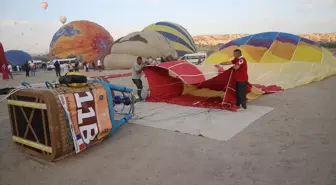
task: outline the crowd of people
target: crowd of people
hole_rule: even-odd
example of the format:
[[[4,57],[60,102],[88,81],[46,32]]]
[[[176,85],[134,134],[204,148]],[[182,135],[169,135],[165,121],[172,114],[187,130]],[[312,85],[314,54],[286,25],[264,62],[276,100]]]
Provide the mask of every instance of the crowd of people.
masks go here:
[[[2,76],[3,80],[8,80],[10,79],[8,78],[13,79],[13,74],[12,76],[13,70],[13,66],[11,64],[5,65],[7,64],[3,64],[0,69],[0,73],[2,73]],[[16,71],[21,71],[21,67],[18,65],[14,66],[16,67]]]
[[[47,63],[43,63],[39,66],[34,63],[34,62],[30,61],[26,61],[23,65],[17,65],[13,67],[11,64],[5,65],[7,64],[3,64],[0,69],[0,71],[3,75],[2,76],[3,80],[6,80],[13,79],[13,74],[12,76],[13,71],[15,71],[19,72],[24,71],[27,78],[28,77],[36,76],[36,72],[38,68],[43,68],[46,72],[47,68]],[[85,62],[83,63],[84,71],[89,73],[89,69],[97,70],[102,71],[103,69],[103,64],[101,60],[97,60],[96,62]],[[67,71],[72,72],[79,72],[80,65],[80,61],[76,60],[75,62],[68,62],[65,66]],[[162,57],[154,59],[152,57],[148,57],[144,62],[148,65],[153,64],[151,65],[167,61],[172,60],[171,58],[167,57],[166,59]],[[61,76],[61,62],[56,60],[53,65],[56,74],[56,78]]]
[[[13,73],[14,69],[16,69],[14,70],[18,72],[25,71],[26,73],[26,77],[33,76],[37,75],[36,74],[37,66],[32,62],[26,61],[22,66],[16,65],[15,68],[9,63],[10,64],[3,64],[1,67],[0,71],[2,74],[2,79],[5,80],[13,79]]]

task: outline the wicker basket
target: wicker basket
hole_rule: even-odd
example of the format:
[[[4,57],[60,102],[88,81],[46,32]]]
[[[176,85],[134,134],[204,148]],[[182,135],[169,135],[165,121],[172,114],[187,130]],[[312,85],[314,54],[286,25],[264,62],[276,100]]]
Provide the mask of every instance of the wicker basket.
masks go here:
[[[58,97],[58,95],[69,93],[84,92],[96,88],[104,88],[100,83],[91,83],[87,86],[78,88],[73,88],[64,86],[60,86],[54,89],[27,89],[21,90],[12,95],[8,99],[8,104],[11,128],[14,142],[25,152],[48,161],[52,161],[69,155],[74,153],[74,146],[70,128],[66,120],[66,115]]]

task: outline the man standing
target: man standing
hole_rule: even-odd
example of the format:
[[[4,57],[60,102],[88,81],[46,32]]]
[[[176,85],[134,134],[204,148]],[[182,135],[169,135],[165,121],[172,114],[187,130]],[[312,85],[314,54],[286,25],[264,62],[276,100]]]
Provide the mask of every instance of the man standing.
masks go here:
[[[62,76],[60,74],[61,68],[60,70],[60,65],[58,61],[55,61],[54,65],[56,73],[56,76],[58,77]]]
[[[26,75],[26,77],[29,77],[30,70],[30,66],[27,60],[25,64],[24,64]]]
[[[13,68],[12,70],[12,65],[10,64],[8,64],[8,73],[11,78],[12,79],[13,79],[12,72]]]
[[[142,62],[142,57],[137,57],[137,61],[133,64],[132,73],[132,80],[135,85],[136,85],[137,89],[137,93],[139,97],[139,100],[142,101],[143,99],[141,95],[142,89],[143,89],[143,85],[141,79],[142,70],[144,66]]]
[[[98,58],[97,64],[99,72],[101,72],[102,67],[102,63]]]
[[[73,68],[74,68],[71,62],[69,62],[68,65],[69,72],[73,72]]]
[[[236,105],[245,109],[247,108],[246,103],[246,91],[248,80],[247,63],[246,59],[242,56],[242,53],[240,49],[236,49],[232,52],[234,52],[234,59],[231,61],[229,61],[221,63],[223,65],[228,65],[233,64],[233,78],[235,79],[236,83]]]
[[[31,76],[35,76],[36,70],[36,64],[32,63],[34,62],[32,60],[30,64]]]
[[[96,67],[94,61],[92,62],[93,70],[96,70]]]
[[[75,72],[79,72],[79,63],[77,59],[75,62],[75,66],[74,70]]]
[[[88,65],[88,64],[89,63],[85,62],[83,63],[85,72],[89,72]]]

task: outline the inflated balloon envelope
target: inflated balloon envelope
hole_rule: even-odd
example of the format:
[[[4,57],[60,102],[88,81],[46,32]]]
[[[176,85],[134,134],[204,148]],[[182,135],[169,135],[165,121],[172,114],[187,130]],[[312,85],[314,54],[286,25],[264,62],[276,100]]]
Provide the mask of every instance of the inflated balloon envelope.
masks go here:
[[[8,97],[8,104],[13,140],[22,150],[36,157],[50,161],[54,161],[74,153],[78,153],[102,141],[115,133],[117,129],[131,118],[134,110],[133,99],[132,94],[128,99],[126,95],[131,93],[132,89],[99,80],[89,80],[86,86],[80,87],[71,87],[64,85],[55,86],[48,83],[50,88],[27,88],[19,90]],[[120,112],[121,117],[115,116],[114,103],[114,92],[121,92],[124,100],[118,103],[122,103],[127,99],[125,102],[130,107],[126,113]]]
[[[280,32],[264,32],[239,38],[226,43],[204,61],[205,64],[218,64],[225,61],[231,60],[233,57],[233,50],[240,49],[248,62],[249,81],[254,84],[268,85],[276,85],[282,87],[283,89],[287,89],[307,84],[315,81],[319,81],[325,78],[336,74],[336,57],[329,51],[313,41],[296,35]]]

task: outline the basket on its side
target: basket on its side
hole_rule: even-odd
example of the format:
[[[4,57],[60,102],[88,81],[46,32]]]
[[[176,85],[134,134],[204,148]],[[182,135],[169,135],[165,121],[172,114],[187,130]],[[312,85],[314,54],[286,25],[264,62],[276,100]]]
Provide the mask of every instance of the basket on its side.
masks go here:
[[[93,90],[91,89],[105,88],[100,83],[89,83],[88,86],[77,88],[62,86],[52,89],[24,89],[15,93],[8,98],[8,106],[13,139],[21,149],[25,152],[48,161],[53,161],[57,159],[71,154],[75,151],[73,138],[68,119],[58,96],[63,94],[72,93],[78,93]],[[101,140],[106,137],[99,139]]]

